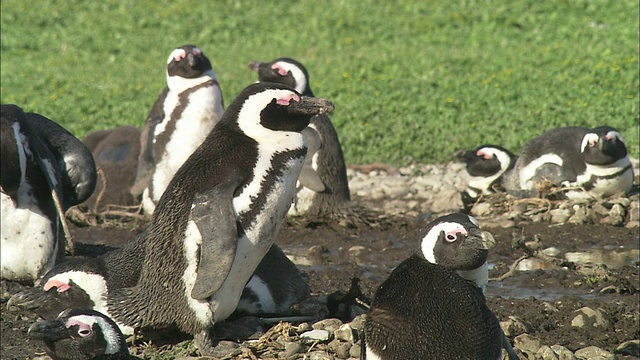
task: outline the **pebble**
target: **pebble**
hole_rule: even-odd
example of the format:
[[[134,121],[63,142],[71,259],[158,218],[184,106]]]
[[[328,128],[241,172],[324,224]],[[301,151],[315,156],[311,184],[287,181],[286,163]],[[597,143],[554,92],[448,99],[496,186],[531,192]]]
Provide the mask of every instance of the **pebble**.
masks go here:
[[[588,307],[584,307],[575,311],[579,314],[575,316],[571,322],[571,327],[577,327],[581,328],[587,325],[596,327],[600,327],[604,329],[608,328],[610,324],[607,318],[605,313],[600,309],[595,309]]]
[[[559,360],[574,360],[575,358],[574,354],[567,348],[561,345],[557,344],[551,346],[551,349],[559,356]]]
[[[334,331],[334,335],[336,339],[341,340],[347,342],[351,344],[355,343],[356,337],[356,331],[348,324],[342,324],[338,329]]]
[[[525,353],[531,354],[533,358],[542,345],[541,340],[531,335],[527,334],[522,334],[515,337],[513,343],[513,347],[516,348]]]
[[[623,343],[618,346],[615,350],[615,354],[626,355],[637,357],[640,357],[640,340],[631,340]]]
[[[531,331],[531,327],[518,317],[514,316],[509,316],[507,321],[500,321],[500,326],[507,337],[513,337],[522,334],[528,333]]]
[[[607,360],[611,359],[611,360],[615,359],[614,354],[602,349],[595,346],[590,346],[585,348],[577,350],[575,353],[575,357],[578,359],[593,360]]]
[[[326,342],[330,340],[331,334],[329,331],[322,329],[314,329],[316,330],[311,330],[301,334],[300,337],[301,338],[303,342],[307,343],[320,342]]]

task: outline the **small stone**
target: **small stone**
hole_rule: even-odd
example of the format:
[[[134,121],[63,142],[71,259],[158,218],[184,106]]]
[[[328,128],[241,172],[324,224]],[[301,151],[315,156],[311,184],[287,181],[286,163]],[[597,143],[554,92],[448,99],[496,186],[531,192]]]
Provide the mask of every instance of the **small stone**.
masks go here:
[[[563,209],[559,208],[560,209],[555,209],[550,211],[551,218],[551,222],[554,223],[563,223],[567,222],[571,215],[571,210],[567,209]]]
[[[349,353],[350,357],[358,359],[360,359],[361,355],[361,343],[360,345],[359,343],[352,346],[351,347],[349,351]]]
[[[337,341],[339,342],[337,344],[333,346],[333,350],[335,353],[337,358],[342,359],[346,359],[350,357],[349,353],[352,346],[352,344],[350,343]]]
[[[500,326],[507,337],[513,337],[522,334],[530,332],[530,327],[523,320],[518,317],[514,316],[509,316],[508,320],[500,322]]]
[[[611,359],[612,360],[615,358],[614,354],[602,349],[595,346],[590,346],[585,348],[577,350],[575,353],[575,357],[578,359],[593,360],[607,360]]]
[[[308,331],[300,335],[300,337],[302,341],[307,343],[320,342],[326,342],[330,340],[331,334],[329,331],[322,329],[317,329],[309,331]]]
[[[490,214],[492,209],[491,208],[491,204],[484,202],[483,202],[476,204],[471,210],[471,214],[477,217]]]
[[[355,317],[352,321],[348,323],[351,328],[355,330],[359,333],[363,331],[364,327],[364,324],[366,320],[366,316],[364,313],[363,315],[359,315]]]
[[[517,348],[526,353],[532,354],[536,354],[542,345],[541,340],[535,337],[528,334],[522,334],[515,337],[513,347]]]
[[[308,353],[307,353],[304,358],[306,360],[333,360],[336,358],[331,354],[330,354],[325,351],[313,351]]]
[[[327,318],[329,319],[324,319],[317,322],[312,325],[312,328],[318,330],[323,329],[328,331],[332,333],[338,329],[342,325],[342,321],[340,319],[334,318]]]
[[[626,355],[637,357],[640,357],[640,340],[631,340],[625,342],[621,344],[616,348],[614,352],[615,354]]]
[[[543,221],[544,219],[544,215],[540,213],[538,214],[532,215],[530,218],[532,222],[537,223],[539,223]]]
[[[593,309],[589,307],[584,307],[575,311],[579,314],[571,320],[571,326],[583,328],[586,324],[596,327],[600,327],[604,329],[608,328],[610,324],[605,315],[601,309]]]
[[[559,356],[559,360],[575,360],[575,357],[573,353],[567,348],[561,345],[557,344],[551,346],[551,349]]]
[[[559,311],[555,306],[548,302],[544,302],[543,304],[542,302],[543,312],[548,313],[554,313]]]
[[[345,341],[351,344],[355,343],[356,337],[356,333],[354,329],[348,324],[342,324],[338,329],[334,331],[334,337],[340,340]]]
[[[536,358],[540,358],[543,360],[559,360],[559,356],[548,346],[544,345],[539,348],[536,354]]]
[[[542,253],[548,256],[555,257],[556,257],[562,252],[556,247],[550,247],[542,250]]]
[[[568,220],[569,223],[578,224],[582,224],[587,222],[587,212],[585,208],[578,205],[574,205],[573,207],[574,213]]]
[[[285,349],[283,353],[282,352],[283,357],[287,358],[292,357],[297,354],[303,352],[303,349],[302,345],[298,342],[285,342],[284,345]]]

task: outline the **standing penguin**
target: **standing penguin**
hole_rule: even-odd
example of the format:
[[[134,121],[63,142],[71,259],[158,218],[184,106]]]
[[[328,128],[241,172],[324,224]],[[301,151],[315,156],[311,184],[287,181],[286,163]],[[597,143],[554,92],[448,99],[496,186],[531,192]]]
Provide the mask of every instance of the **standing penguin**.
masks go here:
[[[105,210],[107,205],[134,206],[140,202],[131,194],[130,190],[134,183],[138,166],[138,159],[140,152],[140,141],[141,131],[135,126],[121,126],[114,129],[98,131],[91,133],[84,138],[83,142],[91,151],[97,166],[102,172],[93,195],[84,203],[92,212],[99,212]]]
[[[65,235],[63,230],[64,212],[70,207],[87,199],[95,189],[96,175],[95,164],[90,152],[80,141],[67,131],[49,119],[34,113],[24,113],[20,107],[13,105],[1,105],[2,168],[0,181],[2,188],[1,198],[2,279],[32,282],[53,268],[55,264],[64,258],[65,248]]]
[[[496,188],[501,186],[503,176],[513,168],[518,157],[508,150],[502,147],[494,145],[482,145],[474,150],[459,150],[455,155],[459,160],[466,164],[466,171],[469,176],[467,184],[467,188],[461,195],[464,205],[469,206],[476,202],[478,198],[481,194],[488,194],[494,192]]]
[[[350,201],[350,195],[343,152],[335,129],[328,115],[320,114],[313,117],[309,125],[303,132],[308,144],[308,151],[304,166],[300,175],[296,196],[289,212],[290,215],[320,215],[334,213],[340,205]],[[250,69],[258,72],[259,82],[273,82],[285,84],[293,88],[304,96],[314,97],[314,95],[310,87],[308,73],[305,67],[297,61],[289,58],[280,58],[268,63],[253,62],[249,65]]]
[[[149,113],[140,137],[141,149],[136,180],[130,192],[136,197],[142,194],[142,204],[145,213],[152,214],[158,201],[177,170],[204,140],[213,128],[221,119],[224,109],[222,93],[210,61],[199,48],[193,45],[185,45],[175,49],[168,57],[166,70],[167,84]]]
[[[184,331],[195,335],[202,353],[212,353],[212,343],[209,332],[214,323],[225,319],[235,310],[245,285],[272,244],[294,196],[295,184],[303,164],[306,152],[306,145],[301,132],[308,124],[312,116],[333,110],[333,106],[328,100],[301,96],[286,86],[272,83],[251,84],[241,92],[203,143],[177,172],[158,204],[147,232],[145,259],[138,284],[134,287],[110,291],[107,300],[112,318],[132,327],[162,327],[174,324]]]
[[[536,195],[536,185],[546,179],[557,186],[568,187],[583,187],[587,192],[575,190],[565,192],[566,197],[573,199],[607,196],[620,192],[629,192],[633,185],[633,171],[624,140],[617,130],[608,126],[601,126],[591,129],[580,127],[566,127],[550,130],[526,143],[521,152],[513,170],[506,178],[505,185],[508,191],[521,197],[531,197]]]
[[[501,359],[503,335],[497,319],[487,306],[482,291],[474,284],[459,276],[455,271],[475,269],[487,261],[488,251],[496,242],[489,233],[480,231],[476,220],[470,216],[458,213],[439,217],[420,231],[418,251],[395,268],[389,277],[377,289],[364,325],[365,333],[363,359]]]
[[[103,359],[118,360],[141,359],[130,354],[127,347],[124,335],[120,331],[117,325],[108,317],[94,310],[82,309],[67,309],[59,314],[56,319],[40,321],[29,327],[28,336],[30,340],[44,342],[46,352],[52,359],[61,360],[99,360]]]

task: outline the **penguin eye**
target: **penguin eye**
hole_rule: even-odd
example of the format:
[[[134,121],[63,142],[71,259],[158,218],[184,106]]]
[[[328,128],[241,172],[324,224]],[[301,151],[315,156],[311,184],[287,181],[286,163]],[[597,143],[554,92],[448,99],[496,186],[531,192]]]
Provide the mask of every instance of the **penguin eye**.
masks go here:
[[[445,239],[449,242],[453,242],[457,240],[457,232],[453,233],[448,233],[445,235]]]
[[[93,331],[92,331],[91,327],[85,326],[80,326],[77,332],[81,337],[86,337],[92,334]]]

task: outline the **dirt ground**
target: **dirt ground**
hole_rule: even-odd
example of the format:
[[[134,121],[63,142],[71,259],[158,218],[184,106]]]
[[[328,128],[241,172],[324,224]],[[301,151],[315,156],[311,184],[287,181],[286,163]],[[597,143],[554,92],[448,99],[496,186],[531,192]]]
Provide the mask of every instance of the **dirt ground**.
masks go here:
[[[527,333],[540,339],[543,345],[560,344],[572,351],[591,345],[613,352],[623,342],[640,338],[639,292],[638,229],[600,225],[551,225],[547,223],[523,223],[514,228],[489,228],[497,241],[497,247],[490,252],[489,260],[493,267],[489,276],[496,278],[507,273],[511,265],[528,251],[533,254],[536,247],[540,249],[555,247],[559,255],[554,259],[542,255],[522,261],[545,269],[517,271],[502,281],[492,280],[488,289],[488,303],[501,322],[515,315],[528,327]],[[415,239],[414,232],[431,219],[427,214],[419,218],[387,218],[375,227],[344,227],[337,224],[308,220],[291,220],[282,227],[276,242],[308,274],[313,295],[327,295],[338,291],[347,292],[353,278],[359,278],[363,302],[371,298],[376,288],[400,262],[409,256]],[[43,354],[42,347],[27,341],[27,328],[38,319],[32,313],[6,309],[6,302],[11,295],[23,289],[25,285],[3,281],[1,305],[2,359],[30,359]],[[77,243],[119,246],[132,237],[138,228],[129,228],[102,226],[80,228],[72,225],[72,233]],[[603,266],[567,262],[562,256],[567,253],[578,252],[594,253],[599,251],[619,256],[613,265]],[[603,327],[585,326],[581,328],[572,327],[571,322],[577,310],[586,306],[603,311],[608,324]],[[107,249],[79,245],[78,250],[87,254],[88,249],[99,252]],[[619,356],[621,360],[632,356]]]

